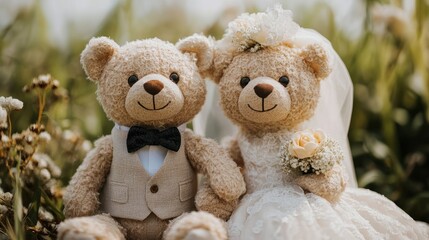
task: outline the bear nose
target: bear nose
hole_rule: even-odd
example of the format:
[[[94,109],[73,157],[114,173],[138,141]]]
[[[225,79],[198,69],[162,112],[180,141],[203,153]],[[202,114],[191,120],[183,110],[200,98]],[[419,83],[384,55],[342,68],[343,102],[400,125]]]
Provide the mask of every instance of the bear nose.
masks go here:
[[[265,98],[271,94],[273,90],[273,86],[269,84],[263,83],[259,83],[261,84],[257,84],[254,88],[254,90],[257,96],[259,96],[261,98]]]
[[[145,83],[144,84],[144,88],[149,94],[154,95],[158,94],[164,87],[164,84],[161,82],[157,80],[151,80]]]

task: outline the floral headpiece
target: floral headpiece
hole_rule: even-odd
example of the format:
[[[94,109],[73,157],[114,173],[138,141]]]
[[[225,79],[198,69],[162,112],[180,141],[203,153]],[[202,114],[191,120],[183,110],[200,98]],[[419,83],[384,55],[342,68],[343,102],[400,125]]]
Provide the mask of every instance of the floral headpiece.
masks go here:
[[[224,43],[229,48],[239,52],[246,51],[255,52],[262,48],[270,46],[276,46],[286,42],[291,39],[291,38],[300,28],[298,24],[294,22],[292,18],[293,14],[290,10],[284,10],[279,4],[273,8],[269,8],[266,12],[256,13],[251,14],[245,13],[241,15],[229,24],[224,37]]]

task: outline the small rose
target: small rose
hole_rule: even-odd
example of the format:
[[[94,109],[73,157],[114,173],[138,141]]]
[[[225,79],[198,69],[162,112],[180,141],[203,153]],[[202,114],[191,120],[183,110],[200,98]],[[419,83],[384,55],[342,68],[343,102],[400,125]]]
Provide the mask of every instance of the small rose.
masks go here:
[[[300,159],[311,157],[315,154],[316,151],[326,138],[326,136],[324,132],[320,130],[305,130],[296,133],[293,135],[291,144],[290,144],[288,149],[290,154],[291,155]]]

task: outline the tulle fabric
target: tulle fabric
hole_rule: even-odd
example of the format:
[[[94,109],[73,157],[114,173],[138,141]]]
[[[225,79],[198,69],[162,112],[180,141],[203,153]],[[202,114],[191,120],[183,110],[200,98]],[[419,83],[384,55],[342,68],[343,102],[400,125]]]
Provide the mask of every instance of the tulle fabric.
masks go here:
[[[368,190],[356,188],[347,188],[338,202],[333,204],[318,196],[310,193],[306,194],[297,185],[288,185],[286,186],[260,190],[245,196],[241,201],[240,206],[230,219],[228,232],[230,240],[289,239],[307,239],[311,240],[318,239],[412,239],[428,239],[428,227],[416,222],[392,202],[383,196]]]

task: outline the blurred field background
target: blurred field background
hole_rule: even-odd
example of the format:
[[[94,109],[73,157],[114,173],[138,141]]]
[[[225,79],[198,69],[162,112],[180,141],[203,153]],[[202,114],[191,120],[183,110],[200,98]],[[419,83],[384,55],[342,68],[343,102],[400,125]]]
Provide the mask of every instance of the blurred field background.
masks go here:
[[[95,85],[87,81],[79,62],[80,53],[91,37],[104,35],[109,36],[120,44],[137,39],[155,37],[174,42],[198,31],[220,39],[228,22],[244,11],[253,12],[263,10],[279,1],[233,0],[186,0],[182,1],[164,0],[155,1],[107,0],[0,0],[0,96],[11,96],[24,102],[24,108],[19,111],[9,112],[14,135],[9,135],[10,128],[1,130],[0,157],[0,239],[49,239],[55,237],[56,224],[63,219],[62,210],[62,189],[67,183],[95,139],[110,132],[113,124],[107,120],[95,97]],[[429,0],[358,0],[354,1],[328,0],[312,0],[308,1],[280,1],[283,7],[294,11],[295,20],[302,26],[316,29],[329,39],[347,66],[354,83],[354,108],[349,136],[359,186],[371,189],[388,197],[417,220],[429,222]],[[48,78],[49,86],[39,84]],[[50,133],[48,138],[42,132]]]

